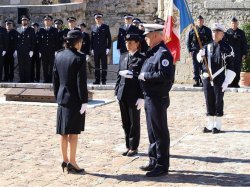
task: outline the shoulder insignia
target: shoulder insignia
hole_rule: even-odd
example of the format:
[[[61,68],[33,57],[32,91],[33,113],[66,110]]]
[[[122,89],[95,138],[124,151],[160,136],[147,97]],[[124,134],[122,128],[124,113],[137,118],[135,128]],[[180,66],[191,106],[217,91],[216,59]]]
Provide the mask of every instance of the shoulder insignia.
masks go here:
[[[163,65],[161,66],[167,67],[169,65],[169,61],[167,59],[163,59],[165,60],[162,60],[161,64]]]

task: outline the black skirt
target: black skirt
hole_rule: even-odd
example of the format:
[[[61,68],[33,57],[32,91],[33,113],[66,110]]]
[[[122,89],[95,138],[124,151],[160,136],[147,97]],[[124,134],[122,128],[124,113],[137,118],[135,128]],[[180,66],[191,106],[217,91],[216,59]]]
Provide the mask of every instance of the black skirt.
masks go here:
[[[85,113],[81,115],[78,109],[69,108],[62,106],[59,105],[57,111],[57,124],[56,133],[59,134],[63,135],[68,134],[80,134],[82,130],[83,131],[84,131],[85,123]],[[78,108],[77,106],[76,108]]]

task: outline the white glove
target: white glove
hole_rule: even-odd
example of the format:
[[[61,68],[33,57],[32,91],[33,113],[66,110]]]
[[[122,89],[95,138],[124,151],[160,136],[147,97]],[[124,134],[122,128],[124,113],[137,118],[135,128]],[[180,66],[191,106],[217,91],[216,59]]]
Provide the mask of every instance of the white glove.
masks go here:
[[[91,50],[91,54],[94,55],[94,50]]]
[[[6,51],[3,51],[2,54],[3,57],[6,53]]]
[[[90,56],[88,55],[86,55],[86,61],[88,62],[90,60]]]
[[[144,74],[146,73],[142,72],[144,73],[140,73],[138,77],[139,80],[141,80],[145,81]]]
[[[123,71],[119,71],[119,75],[120,75],[126,78],[131,78],[129,79],[133,78],[133,73],[131,71],[127,70],[121,70]]]
[[[203,48],[204,49],[200,49],[199,52],[200,56],[203,57],[205,56],[205,49]]]
[[[228,85],[228,83],[224,82],[223,81],[222,88],[222,92],[223,92],[227,89]]]
[[[107,47],[106,51],[106,55],[110,54],[109,53],[109,49]]]
[[[119,102],[119,99],[118,101],[117,96],[114,97],[114,98],[116,102]]]
[[[13,54],[13,57],[17,57],[17,51],[15,50]]]
[[[30,57],[34,56],[33,55],[33,51],[30,51],[29,54]]]
[[[57,52],[56,51],[54,55],[56,56]]]
[[[39,58],[41,58],[41,53],[39,51]]]
[[[138,98],[135,105],[137,106],[137,110],[140,110],[144,105],[144,99]]]
[[[197,61],[201,63],[203,59],[203,58],[205,55],[205,49],[203,48],[202,50],[201,48],[197,54],[196,59],[197,57]]]
[[[81,105],[80,114],[82,114],[86,111],[87,107],[87,103],[84,103]]]

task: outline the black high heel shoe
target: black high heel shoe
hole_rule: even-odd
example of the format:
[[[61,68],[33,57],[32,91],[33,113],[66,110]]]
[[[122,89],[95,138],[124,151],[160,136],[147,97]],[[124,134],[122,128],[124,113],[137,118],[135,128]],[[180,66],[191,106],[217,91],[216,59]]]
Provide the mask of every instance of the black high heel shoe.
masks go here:
[[[68,164],[67,163],[63,161],[61,165],[61,166],[63,170],[64,173],[64,168],[66,168]]]
[[[84,170],[82,167],[82,169],[78,169],[74,167],[71,163],[68,163],[67,168],[68,173],[72,171],[73,172],[77,173],[81,173],[85,171]]]

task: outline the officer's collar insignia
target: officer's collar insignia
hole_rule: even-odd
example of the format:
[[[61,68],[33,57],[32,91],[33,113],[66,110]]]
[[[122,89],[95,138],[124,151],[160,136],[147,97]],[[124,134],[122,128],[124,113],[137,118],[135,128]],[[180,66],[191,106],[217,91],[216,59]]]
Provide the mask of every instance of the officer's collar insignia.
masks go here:
[[[167,67],[169,65],[169,61],[167,59],[163,59],[165,60],[162,60],[162,66]]]

